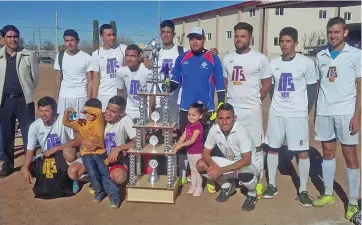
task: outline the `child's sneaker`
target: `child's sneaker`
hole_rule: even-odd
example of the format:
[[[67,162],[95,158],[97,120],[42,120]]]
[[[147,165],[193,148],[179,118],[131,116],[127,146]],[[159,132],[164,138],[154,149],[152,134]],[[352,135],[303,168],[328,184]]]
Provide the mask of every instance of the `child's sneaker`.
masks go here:
[[[201,188],[196,188],[193,194],[194,197],[198,197],[202,195],[203,191]]]
[[[180,178],[179,181],[179,185],[184,185],[188,183],[188,182],[187,178]]]
[[[79,190],[79,186],[78,181],[73,181],[73,185],[72,190],[73,188],[73,193],[76,194]]]
[[[110,203],[109,207],[115,209],[119,208],[120,207],[120,203],[118,203],[110,202]]]
[[[191,181],[191,176],[189,175],[188,174],[187,179],[188,183],[192,182]]]
[[[207,183],[206,185],[208,192],[212,194],[216,193],[215,183],[212,181],[208,179],[207,178]]]
[[[188,194],[194,194],[194,193],[196,189],[196,187],[192,186],[191,185],[187,193]]]

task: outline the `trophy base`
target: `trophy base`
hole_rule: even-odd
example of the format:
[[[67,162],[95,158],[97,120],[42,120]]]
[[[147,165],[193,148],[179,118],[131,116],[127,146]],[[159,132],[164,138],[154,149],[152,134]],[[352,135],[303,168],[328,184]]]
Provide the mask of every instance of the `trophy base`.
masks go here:
[[[178,178],[175,178],[171,187],[169,189],[167,186],[167,175],[160,175],[160,178],[157,183],[151,185],[148,181],[148,175],[142,175],[141,177],[134,186],[127,185],[127,201],[132,202],[136,202],[159,203],[163,203],[174,204],[176,200],[178,192]]]

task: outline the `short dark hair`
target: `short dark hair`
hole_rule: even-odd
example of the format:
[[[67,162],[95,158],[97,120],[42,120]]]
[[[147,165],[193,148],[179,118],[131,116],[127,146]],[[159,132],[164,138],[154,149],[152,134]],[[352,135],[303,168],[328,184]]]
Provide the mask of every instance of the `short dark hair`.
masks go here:
[[[48,106],[50,105],[52,109],[54,114],[57,112],[57,104],[54,98],[48,96],[44,96],[46,97],[42,97],[38,102],[37,104],[38,106],[38,110],[39,108],[39,107],[43,107]]]
[[[160,29],[167,27],[171,28],[174,32],[175,29],[175,26],[173,21],[171,20],[165,20],[163,21],[162,21],[160,25]]]
[[[336,17],[332,18],[328,21],[326,29],[327,27],[327,29],[333,26],[338,24],[342,24],[344,27],[344,28],[346,27],[346,23],[345,19],[344,19],[340,17]]]
[[[244,30],[248,31],[249,35],[252,36],[253,32],[253,26],[248,23],[244,22],[240,22],[234,26],[234,33],[237,30]]]
[[[109,24],[103,24],[100,28],[99,32],[101,36],[103,34],[104,30],[108,29],[112,29],[113,31],[113,27]]]
[[[218,108],[217,113],[218,113],[223,110],[226,111],[231,111],[233,115],[235,114],[234,109],[234,108],[231,104],[227,103],[224,103]]]
[[[125,109],[126,107],[126,101],[124,97],[120,96],[116,96],[112,97],[110,100],[109,98],[108,104],[115,104],[119,106],[121,111]]]
[[[102,104],[100,100],[96,98],[92,98],[88,100],[87,100],[85,104],[85,106],[90,107],[99,108],[97,109],[102,109]]]
[[[80,40],[79,37],[78,33],[73,29],[66,29],[68,30],[64,31],[63,38],[66,36],[74,37],[78,42]]]
[[[134,44],[131,44],[127,46],[126,50],[136,50],[140,55],[142,52],[142,51],[140,47],[138,45]]]
[[[8,25],[4,26],[1,30],[1,36],[4,37],[5,37],[7,32],[9,31],[13,31],[14,32],[19,36],[20,34],[19,30],[13,25]]]
[[[282,29],[279,34],[279,40],[280,40],[282,36],[290,36],[294,41],[298,41],[298,32],[295,28],[291,27],[286,27]]]

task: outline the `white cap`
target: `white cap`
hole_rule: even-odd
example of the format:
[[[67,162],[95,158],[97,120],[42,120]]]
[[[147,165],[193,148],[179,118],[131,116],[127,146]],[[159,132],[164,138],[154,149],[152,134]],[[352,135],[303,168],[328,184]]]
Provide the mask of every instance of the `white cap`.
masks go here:
[[[193,27],[189,30],[189,34],[186,36],[188,37],[192,34],[202,36],[204,37],[205,35],[205,33],[203,29],[199,27]]]

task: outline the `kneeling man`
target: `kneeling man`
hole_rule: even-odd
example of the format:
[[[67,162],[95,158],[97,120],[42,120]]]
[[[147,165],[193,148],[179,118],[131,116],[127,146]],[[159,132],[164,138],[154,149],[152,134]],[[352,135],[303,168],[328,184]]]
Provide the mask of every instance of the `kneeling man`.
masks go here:
[[[236,119],[232,105],[226,103],[221,105],[217,111],[217,123],[209,131],[202,155],[202,159],[198,160],[197,167],[198,171],[206,177],[219,183],[221,187],[220,195],[215,200],[219,202],[225,202],[235,191],[235,179],[240,181],[238,182],[249,190],[245,201],[242,207],[243,211],[250,211],[254,210],[257,200],[256,187],[260,173],[260,169],[258,157],[256,157],[256,149],[252,141],[251,137],[246,130]],[[211,151],[216,146],[216,144],[225,157],[219,157],[211,156]]]
[[[62,125],[62,115],[58,115],[56,101],[50,97],[42,97],[37,104],[40,118],[34,121],[30,126],[28,134],[28,142],[26,148],[26,154],[24,163],[21,170],[22,175],[27,182],[31,183],[35,171],[31,171],[35,149],[37,142],[39,142],[43,152],[42,157],[48,158],[58,151],[63,151],[63,156],[67,163],[75,162],[79,162],[76,152],[74,148],[80,145],[74,138],[73,130]]]

